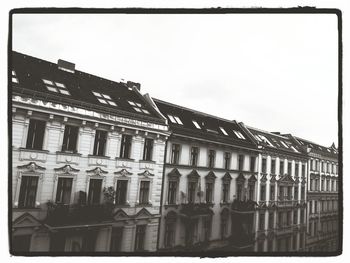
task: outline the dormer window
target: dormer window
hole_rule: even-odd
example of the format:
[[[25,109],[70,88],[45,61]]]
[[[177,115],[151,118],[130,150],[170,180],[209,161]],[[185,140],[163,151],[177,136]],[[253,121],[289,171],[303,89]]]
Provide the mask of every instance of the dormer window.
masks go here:
[[[201,128],[197,121],[193,120],[192,121],[194,125],[197,129],[201,129]]]
[[[14,83],[18,83],[18,79],[16,75],[16,73],[13,69],[12,71],[12,82]]]
[[[179,119],[179,117],[172,115],[168,114],[168,116],[171,122],[176,124],[183,125],[182,121]]]
[[[219,127],[221,131],[224,135],[228,136],[227,132],[226,131],[223,127]],[[243,136],[243,135],[242,134],[242,136]]]
[[[63,83],[53,81],[45,79],[42,79],[44,83],[45,84],[48,91],[59,93],[66,95],[70,95],[70,94],[66,87]]]
[[[135,111],[141,113],[150,114],[150,112],[148,110],[144,109],[140,103],[138,103],[131,101],[128,100],[128,103],[132,106]]]
[[[233,130],[233,131],[235,134],[239,139],[243,139],[244,141],[245,138],[241,132],[236,130]]]
[[[105,94],[93,91],[92,92],[100,103],[104,104],[108,104],[113,106],[117,106],[117,105],[112,99],[110,96]]]

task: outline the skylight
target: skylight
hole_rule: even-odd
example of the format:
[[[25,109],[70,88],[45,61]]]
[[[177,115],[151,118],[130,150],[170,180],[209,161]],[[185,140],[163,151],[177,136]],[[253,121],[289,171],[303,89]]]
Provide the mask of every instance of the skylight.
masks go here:
[[[233,131],[238,138],[241,139],[245,139],[245,138],[241,132],[236,130],[233,130]]]
[[[284,141],[280,141],[281,143],[285,148],[289,148],[285,142]]]
[[[219,127],[221,131],[224,135],[228,136],[227,132],[226,131],[223,127]]]
[[[290,147],[296,152],[300,152],[293,146]]]
[[[46,86],[47,90],[48,90],[52,92],[60,93],[66,95],[70,95],[70,94],[66,87],[63,83],[53,81],[45,79],[42,79],[44,83]]]
[[[128,103],[132,106],[135,111],[141,113],[150,114],[150,112],[146,109],[143,108],[141,104],[133,101],[129,101],[128,99]]]
[[[117,106],[117,105],[112,99],[110,96],[99,92],[92,91],[92,92],[100,103],[104,104],[108,104],[113,106]]]
[[[201,129],[201,128],[197,121],[193,120],[192,121],[193,123],[197,129]]]
[[[18,79],[16,75],[16,73],[13,69],[12,71],[12,82],[14,83],[18,83]]]
[[[177,124],[183,125],[182,121],[179,119],[179,117],[172,115],[168,114],[168,116],[171,122]]]
[[[264,142],[268,144],[269,146],[274,147],[270,141],[263,135],[258,135],[262,140]]]

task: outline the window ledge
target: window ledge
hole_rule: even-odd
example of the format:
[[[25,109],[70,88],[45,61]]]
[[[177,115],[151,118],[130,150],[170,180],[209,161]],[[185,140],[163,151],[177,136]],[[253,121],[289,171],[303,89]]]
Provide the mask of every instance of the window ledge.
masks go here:
[[[130,207],[130,204],[115,204],[115,208],[126,208]]]
[[[64,151],[56,151],[56,154],[70,155],[75,156],[81,156],[82,154],[76,152]]]
[[[38,211],[42,209],[39,207],[30,207],[26,208],[24,207],[20,208],[16,207],[11,208],[15,211],[19,212],[20,211],[29,211],[27,210]]]
[[[154,163],[155,165],[156,161],[150,160],[139,160],[139,162],[146,163]]]
[[[135,207],[152,207],[152,204],[150,203],[147,203],[143,204],[136,204]]]
[[[177,204],[168,204],[164,205],[165,209],[170,208],[176,208],[176,209],[180,206]]]
[[[133,161],[136,159],[126,158],[117,157],[114,159],[118,160],[123,161]]]
[[[21,147],[18,149],[22,151],[34,152],[49,153],[49,150],[42,150],[36,149],[32,149]]]
[[[108,159],[112,158],[109,156],[105,156],[97,155],[93,155],[89,154],[88,157],[95,158]]]

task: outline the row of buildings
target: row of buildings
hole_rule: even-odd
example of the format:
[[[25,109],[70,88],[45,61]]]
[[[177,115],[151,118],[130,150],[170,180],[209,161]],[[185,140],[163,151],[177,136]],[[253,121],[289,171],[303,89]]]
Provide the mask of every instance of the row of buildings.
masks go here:
[[[56,64],[13,51],[11,64],[12,118],[12,207],[11,252],[123,252],[234,251],[282,252],[295,251],[338,251],[338,151],[335,146],[325,147],[292,135],[263,131],[235,121],[227,120],[153,98],[140,94],[140,84],[132,82],[115,82],[76,70],[74,64],[61,60]]]

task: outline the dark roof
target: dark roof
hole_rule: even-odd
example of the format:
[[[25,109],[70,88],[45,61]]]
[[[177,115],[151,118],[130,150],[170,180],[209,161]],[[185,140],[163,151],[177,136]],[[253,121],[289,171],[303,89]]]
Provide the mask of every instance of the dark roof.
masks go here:
[[[277,133],[273,133],[265,131],[255,128],[251,127],[247,127],[247,128],[253,136],[256,141],[258,144],[263,146],[268,149],[271,149],[281,151],[286,153],[299,154],[304,154],[305,152],[304,148],[301,146],[296,142],[289,136],[281,135]]]
[[[228,144],[234,146],[238,145],[252,148],[256,148],[256,145],[236,121],[227,120],[191,109],[153,98],[156,105],[160,111],[168,120],[168,124],[175,135],[182,135],[196,138],[200,140],[203,139],[210,140],[215,142]],[[169,115],[178,117],[183,124],[173,123]],[[234,131],[236,131],[242,134],[244,139],[238,137]],[[200,127],[199,130],[192,121],[196,121]],[[227,134],[226,136],[220,128],[221,126]]]
[[[311,152],[321,154],[321,155],[336,158],[338,158],[338,149],[335,147],[334,142],[330,147],[326,147],[310,141],[297,137],[295,137],[298,142],[304,147],[305,147],[309,148]]]
[[[109,80],[76,70],[72,73],[59,69],[57,64],[16,52],[12,52],[12,70],[14,70],[19,83],[12,82],[12,93],[15,95],[21,95],[49,101],[62,103],[87,109],[93,109],[102,112],[107,112],[113,114],[118,114],[122,116],[131,116],[137,119],[154,121],[160,123],[164,123],[164,120],[160,117],[158,113],[146,100],[139,92],[136,88],[130,88],[125,83],[121,83]],[[58,82],[64,84],[70,95],[53,92],[48,90],[42,79]],[[98,92],[109,96],[118,106],[100,103],[92,91]],[[128,100],[141,104],[142,108],[147,110],[150,114],[138,112],[128,103]]]

